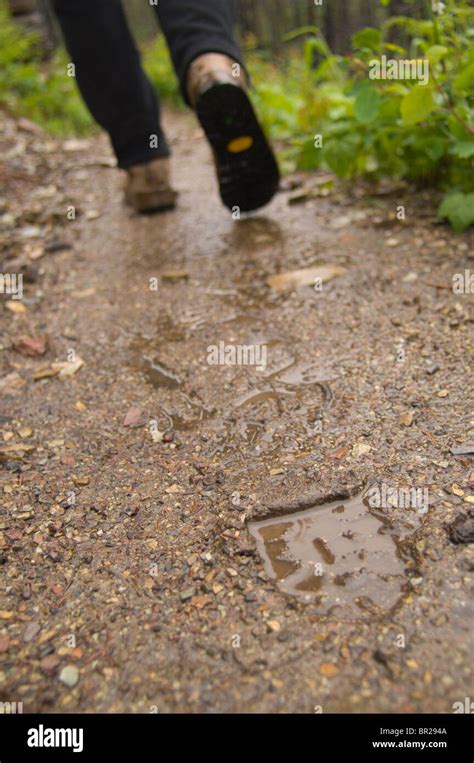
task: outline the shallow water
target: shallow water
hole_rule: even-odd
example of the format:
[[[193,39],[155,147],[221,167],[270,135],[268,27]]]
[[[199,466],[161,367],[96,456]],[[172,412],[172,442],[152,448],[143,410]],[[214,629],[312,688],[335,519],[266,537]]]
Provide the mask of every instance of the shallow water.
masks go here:
[[[364,611],[373,614],[381,614],[394,606],[399,598],[405,581],[404,563],[399,553],[397,541],[386,520],[366,507],[362,494],[345,501],[336,501],[284,516],[249,523],[249,529],[256,541],[268,575],[275,580],[282,591],[306,603],[315,603],[325,613],[335,612],[339,615],[361,616]]]

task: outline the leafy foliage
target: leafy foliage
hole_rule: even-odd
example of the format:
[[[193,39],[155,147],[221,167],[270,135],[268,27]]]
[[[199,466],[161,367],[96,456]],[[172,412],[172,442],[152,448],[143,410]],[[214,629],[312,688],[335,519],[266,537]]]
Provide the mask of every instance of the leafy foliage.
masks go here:
[[[472,223],[472,191],[474,187],[474,13],[468,0],[446,0],[445,7],[438,3],[439,15],[427,1],[427,18],[419,20],[402,16],[392,17],[379,29],[365,28],[353,36],[353,52],[345,57],[333,55],[316,28],[303,28],[293,33],[292,38],[306,37],[303,56],[291,56],[279,77],[263,76],[260,63],[254,66],[257,86],[256,101],[267,127],[274,139],[285,141],[290,147],[285,153],[286,166],[304,169],[325,168],[348,180],[361,176],[375,180],[384,176],[408,180],[419,186],[432,186],[448,193],[439,210],[440,217],[448,219],[458,231]],[[381,61],[383,56],[396,62],[418,59],[429,63],[429,76],[424,84],[419,77],[392,79],[371,79],[370,72],[374,61]],[[403,46],[391,42],[395,30],[400,31],[408,42]],[[315,135],[322,135],[322,146],[315,141]]]
[[[92,120],[81,100],[78,98],[74,79],[68,76],[66,56],[62,51],[57,53],[50,62],[44,63],[40,39],[37,35],[27,33],[23,27],[11,21],[4,0],[0,1],[0,106],[13,113],[27,117],[39,123],[55,134],[73,133],[82,134],[91,129]]]
[[[253,81],[256,106],[272,138],[283,145],[282,158],[285,169],[329,168],[342,179],[391,177],[442,190],[446,194],[439,209],[439,218],[448,220],[457,231],[473,223],[474,157],[474,13],[470,0],[448,0],[443,4],[426,0],[426,18],[390,17],[380,29],[366,28],[353,35],[353,52],[347,56],[334,55],[317,28],[307,27],[297,30],[288,37],[292,52],[283,64],[271,60],[264,54],[250,53],[247,58]],[[44,62],[39,39],[10,20],[4,0],[0,0],[0,106],[16,114],[26,116],[44,126],[54,134],[83,134],[93,129],[93,122],[78,94],[75,80],[67,75],[67,56],[60,50],[50,61]],[[164,40],[161,36],[143,50],[145,68],[164,99],[174,106],[181,105],[178,85]],[[398,61],[417,59],[429,61],[429,78],[425,85],[417,79],[370,79],[371,64],[383,57]]]

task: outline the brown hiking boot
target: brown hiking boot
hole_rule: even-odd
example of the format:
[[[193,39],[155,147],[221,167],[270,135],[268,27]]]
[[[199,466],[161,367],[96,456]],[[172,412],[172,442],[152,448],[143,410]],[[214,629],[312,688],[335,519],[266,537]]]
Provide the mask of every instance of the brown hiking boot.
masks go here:
[[[222,201],[229,209],[247,212],[263,206],[271,200],[279,186],[279,170],[271,148],[263,132],[246,91],[248,82],[243,67],[227,56],[217,53],[206,53],[195,59],[188,70],[187,91],[190,102],[196,113],[213,150]]]
[[[187,92],[191,105],[195,109],[199,98],[204,92],[216,84],[231,84],[244,88],[248,87],[248,83],[246,75],[242,67],[236,62],[227,56],[219,53],[207,53],[200,56],[193,61],[188,71],[187,84]]]
[[[170,159],[165,157],[152,160],[152,161],[130,167],[127,171],[128,176],[125,187],[125,198],[127,203],[133,207],[135,211],[143,214],[168,210],[174,208],[178,194],[171,186],[170,175]]]

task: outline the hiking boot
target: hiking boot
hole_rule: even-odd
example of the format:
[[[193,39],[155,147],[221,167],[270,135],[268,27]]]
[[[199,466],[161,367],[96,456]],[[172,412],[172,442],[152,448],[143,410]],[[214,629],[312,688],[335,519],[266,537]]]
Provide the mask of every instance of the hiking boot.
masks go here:
[[[152,160],[152,161],[130,167],[127,171],[128,176],[125,187],[125,198],[127,203],[133,207],[135,211],[143,214],[168,210],[174,208],[178,194],[171,186],[170,179],[170,159],[165,157]]]
[[[213,150],[221,196],[224,204],[230,209],[238,208],[242,212],[258,209],[270,201],[278,189],[280,176],[275,157],[259,123],[246,91],[247,79],[241,66],[225,55],[214,53],[206,53],[193,60],[188,73],[187,88],[188,96]]]

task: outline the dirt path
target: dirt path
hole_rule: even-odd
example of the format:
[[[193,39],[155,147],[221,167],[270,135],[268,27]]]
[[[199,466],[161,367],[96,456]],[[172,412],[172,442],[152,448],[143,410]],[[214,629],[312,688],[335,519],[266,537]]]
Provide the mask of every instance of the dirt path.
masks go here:
[[[453,294],[452,277],[473,265],[470,239],[434,225],[424,195],[349,198],[340,192],[291,206],[285,191],[259,216],[234,222],[219,204],[207,148],[191,116],[166,115],[175,153],[175,178],[182,195],[177,212],[139,220],[122,206],[119,175],[106,164],[111,154],[102,137],[83,150],[20,129],[4,118],[0,142],[8,155],[1,170],[6,189],[1,212],[3,273],[24,272],[24,301],[1,298],[0,539],[2,585],[0,607],[0,700],[24,702],[25,711],[174,712],[178,711],[361,712],[451,712],[453,703],[470,696],[468,586],[472,560],[469,544],[451,542],[448,526],[472,507],[472,460],[450,452],[473,437],[468,385],[472,370],[471,293]],[[391,593],[380,607],[368,591],[355,606],[332,609],[333,600],[303,602],[280,591],[264,565],[246,523],[359,492],[367,485],[428,489],[429,509],[381,507],[378,530],[396,543],[397,573],[376,582]],[[317,264],[341,267],[345,272],[321,287],[278,292],[266,285],[268,276]],[[266,347],[266,367],[208,364],[208,347],[220,345]],[[81,369],[62,380],[52,364],[78,359],[85,361]],[[43,356],[41,345],[13,345],[21,338],[48,334],[50,347]],[[393,219],[399,205],[406,205],[406,222]],[[370,552],[359,538],[359,553]]]

